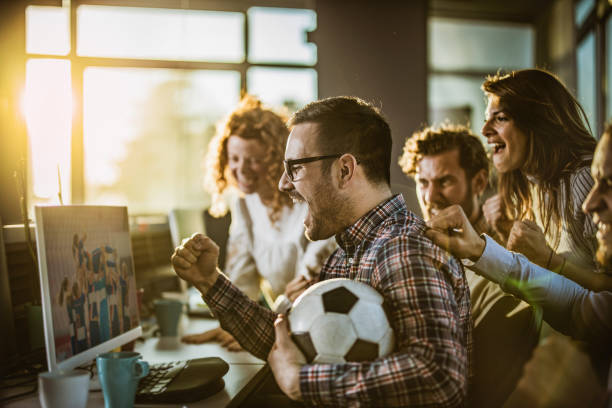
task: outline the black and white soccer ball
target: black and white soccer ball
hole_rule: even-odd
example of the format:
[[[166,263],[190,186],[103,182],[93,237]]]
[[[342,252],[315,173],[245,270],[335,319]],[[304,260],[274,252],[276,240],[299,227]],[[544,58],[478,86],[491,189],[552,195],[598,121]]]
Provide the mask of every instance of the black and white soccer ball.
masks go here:
[[[305,356],[309,363],[334,363],[371,361],[392,353],[394,346],[394,334],[383,306],[383,297],[371,286],[354,280],[338,278],[322,281],[310,287],[297,298],[288,314],[288,318],[292,339]]]

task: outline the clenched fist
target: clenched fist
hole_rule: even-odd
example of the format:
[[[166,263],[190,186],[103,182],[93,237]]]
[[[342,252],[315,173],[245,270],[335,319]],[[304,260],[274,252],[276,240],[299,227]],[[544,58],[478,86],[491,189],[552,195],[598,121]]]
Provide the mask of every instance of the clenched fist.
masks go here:
[[[195,287],[204,295],[213,285],[217,279],[220,273],[217,268],[219,251],[219,247],[209,238],[201,234],[197,233],[184,240],[180,246],[176,248],[171,258],[171,262],[174,270],[180,278],[190,283]]]
[[[510,232],[507,243],[507,249],[524,254],[530,260],[544,268],[550,268],[548,261],[552,255],[552,249],[547,245],[545,235],[536,223],[528,220],[522,221],[515,221]]]
[[[504,242],[507,240],[513,222],[507,218],[503,201],[500,195],[497,194],[486,200],[482,208],[484,217],[488,223]]]
[[[444,209],[427,221],[428,230],[424,234],[439,246],[461,259],[466,258],[475,261],[481,257],[487,242],[476,233],[469,221],[461,206],[457,205],[453,205]]]

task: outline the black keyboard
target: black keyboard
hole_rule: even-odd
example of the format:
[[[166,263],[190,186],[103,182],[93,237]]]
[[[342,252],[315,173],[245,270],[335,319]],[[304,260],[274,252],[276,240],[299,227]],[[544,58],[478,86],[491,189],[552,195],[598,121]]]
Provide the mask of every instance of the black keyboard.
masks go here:
[[[189,361],[177,361],[173,362],[152,364],[149,367],[149,374],[140,380],[136,395],[145,395],[152,397],[155,395],[161,394],[167,390],[169,385],[180,372],[188,365]]]
[[[148,375],[140,380],[136,395],[136,403],[171,403],[191,402],[203,399],[223,389],[224,385],[223,376],[229,369],[229,365],[222,359],[214,357],[189,360],[150,364]]]

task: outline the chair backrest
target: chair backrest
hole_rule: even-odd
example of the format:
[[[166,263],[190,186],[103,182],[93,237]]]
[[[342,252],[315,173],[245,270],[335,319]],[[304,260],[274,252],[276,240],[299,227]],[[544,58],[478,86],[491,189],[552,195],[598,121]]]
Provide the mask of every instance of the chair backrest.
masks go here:
[[[466,269],[471,292],[472,314],[474,324],[473,333],[473,371],[474,375],[470,391],[470,407],[501,407],[515,388],[522,373],[523,367],[530,357],[538,342],[542,319],[542,313],[519,299],[504,292],[498,285],[483,278]]]
[[[229,230],[231,222],[231,213],[227,212],[224,216],[218,217],[213,217],[207,209],[203,213],[203,220],[207,235],[219,246],[219,259],[218,261],[220,268],[224,269],[225,267],[227,242],[229,237]]]
[[[174,246],[179,246],[183,239],[189,237],[195,232],[200,232],[210,237],[220,247],[219,260],[219,266],[223,269],[225,264],[226,248],[229,235],[229,227],[231,223],[231,215],[229,212],[225,215],[217,218],[212,216],[207,209],[199,208],[181,209],[177,208],[170,211],[168,218],[171,235]]]

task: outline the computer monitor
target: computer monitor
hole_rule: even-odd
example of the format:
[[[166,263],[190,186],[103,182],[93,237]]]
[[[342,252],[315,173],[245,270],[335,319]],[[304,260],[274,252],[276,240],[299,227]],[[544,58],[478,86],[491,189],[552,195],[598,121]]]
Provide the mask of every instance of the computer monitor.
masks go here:
[[[139,319],[134,268],[126,207],[108,206],[39,206],[35,207],[36,234],[41,286],[44,328],[48,367],[51,372],[68,370],[94,360],[96,356],[130,342],[142,334]]]

